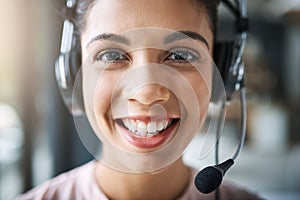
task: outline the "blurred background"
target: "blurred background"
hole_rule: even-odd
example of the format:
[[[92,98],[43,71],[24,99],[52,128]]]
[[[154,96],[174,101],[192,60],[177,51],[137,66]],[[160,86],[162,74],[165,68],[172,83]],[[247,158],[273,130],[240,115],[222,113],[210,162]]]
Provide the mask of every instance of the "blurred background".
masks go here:
[[[54,63],[59,52],[62,24],[61,10],[64,0],[13,0],[9,1],[1,0],[0,23],[1,27],[0,36],[1,45],[0,56],[0,200],[14,199],[18,195],[56,175],[94,159],[85,148],[75,131],[73,119],[63,104],[54,78]],[[234,166],[227,174],[226,179],[234,181],[258,193],[267,199],[300,199],[300,66],[300,0],[248,0],[248,13],[251,20],[248,41],[245,53],[245,59],[247,75],[247,95],[248,119],[246,145]],[[238,96],[233,99],[227,110],[227,118],[220,143],[221,143],[220,161],[232,155],[239,138],[239,124],[240,117]],[[193,146],[187,152],[187,162],[200,169],[208,164],[213,164],[213,152],[202,160],[192,160],[193,155],[198,153],[197,147]],[[229,28],[233,18],[221,8],[221,36],[230,35]],[[92,131],[87,125],[87,133]]]

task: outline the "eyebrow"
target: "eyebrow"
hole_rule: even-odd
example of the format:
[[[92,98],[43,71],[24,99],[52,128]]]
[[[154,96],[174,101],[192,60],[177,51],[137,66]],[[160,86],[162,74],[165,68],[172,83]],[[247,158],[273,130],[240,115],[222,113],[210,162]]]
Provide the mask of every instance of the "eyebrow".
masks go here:
[[[123,36],[111,33],[104,33],[100,34],[94,37],[87,43],[86,48],[87,48],[93,43],[100,40],[108,40],[113,41],[119,43],[126,44],[124,45],[129,45],[130,43],[129,39]]]
[[[172,33],[165,38],[164,43],[167,44],[174,42],[178,40],[186,39],[191,38],[203,42],[207,47],[209,50],[209,45],[206,39],[201,35],[195,32],[191,31],[180,31]],[[87,43],[86,48],[87,48],[93,43],[100,40],[108,40],[123,44],[128,45],[130,44],[130,40],[127,38],[123,36],[117,34],[111,33],[103,33],[94,37]]]
[[[195,32],[189,31],[180,31],[172,33],[165,38],[164,43],[166,44],[174,42],[178,40],[186,39],[191,38],[195,40],[198,40],[204,43],[207,47],[209,50],[209,45],[206,39],[201,35]]]

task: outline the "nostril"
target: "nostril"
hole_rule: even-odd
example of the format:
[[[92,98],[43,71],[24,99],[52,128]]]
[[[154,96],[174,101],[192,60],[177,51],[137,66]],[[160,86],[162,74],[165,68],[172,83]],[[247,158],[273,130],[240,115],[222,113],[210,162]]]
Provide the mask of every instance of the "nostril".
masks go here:
[[[161,96],[162,99],[164,100],[168,100],[170,97],[170,93],[168,89],[164,87],[161,86],[157,91],[158,94],[156,95]]]
[[[141,87],[134,91],[133,96],[132,94],[129,98],[129,100],[134,101],[136,101],[142,104],[149,105],[153,104],[154,103],[168,101],[170,97],[170,91],[166,88],[158,84],[148,84]]]

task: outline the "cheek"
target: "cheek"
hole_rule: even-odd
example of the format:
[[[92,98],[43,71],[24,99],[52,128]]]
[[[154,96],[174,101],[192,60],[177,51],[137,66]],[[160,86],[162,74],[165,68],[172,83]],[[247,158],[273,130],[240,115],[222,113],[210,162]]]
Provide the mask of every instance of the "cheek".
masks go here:
[[[201,126],[201,125],[204,120],[206,116],[210,100],[210,85],[209,80],[204,79],[202,76],[197,73],[195,73],[188,75],[187,78],[189,81],[197,98],[199,110],[200,112],[199,126]]]
[[[95,114],[95,113],[100,114],[104,114],[109,108],[111,100],[111,98],[113,90],[114,82],[111,76],[105,73],[105,71],[100,71],[96,69],[92,69],[92,67],[86,67],[84,68],[83,69],[83,92],[84,98],[85,108],[89,110],[89,112]]]
[[[94,96],[94,108],[96,113],[101,115],[107,113],[110,107],[111,103],[112,96],[114,85],[114,81],[113,83],[112,79],[107,76],[103,76],[97,83]]]
[[[120,95],[122,91],[122,88],[119,88],[118,85],[119,82],[125,72],[126,71],[107,71],[103,70],[101,74],[98,75],[97,81],[94,81],[94,85],[90,87],[95,89],[95,90],[90,92],[94,92],[88,95],[91,98],[89,102],[90,105],[88,105],[98,117],[107,117],[112,114],[112,102],[113,98],[121,98]],[[94,72],[95,75],[98,72]]]

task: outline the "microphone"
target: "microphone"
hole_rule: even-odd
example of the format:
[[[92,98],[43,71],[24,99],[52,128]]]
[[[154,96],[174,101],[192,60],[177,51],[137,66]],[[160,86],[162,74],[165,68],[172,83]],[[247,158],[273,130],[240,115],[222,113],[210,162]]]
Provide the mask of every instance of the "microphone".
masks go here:
[[[220,164],[214,166],[210,166],[205,168],[199,172],[195,178],[194,182],[197,189],[201,192],[205,194],[211,193],[213,191],[217,188],[218,188],[221,183],[223,179],[223,177],[228,169],[234,164],[234,160],[233,159],[229,159],[224,162]]]
[[[205,194],[211,193],[213,191],[219,187],[227,170],[234,164],[234,161],[238,156],[244,144],[245,137],[246,131],[246,96],[245,87],[241,87],[240,89],[241,111],[241,136],[239,144],[232,158],[231,158],[220,164],[213,166],[206,167],[197,174],[194,181],[194,184],[199,191]]]

